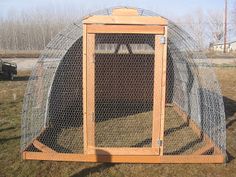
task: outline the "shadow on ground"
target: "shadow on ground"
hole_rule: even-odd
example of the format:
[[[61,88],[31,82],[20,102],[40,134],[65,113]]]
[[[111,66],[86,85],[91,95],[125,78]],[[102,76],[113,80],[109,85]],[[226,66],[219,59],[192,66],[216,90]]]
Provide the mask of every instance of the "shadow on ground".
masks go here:
[[[13,81],[28,81],[29,80],[29,76],[16,76]]]
[[[13,80],[12,79],[13,83],[15,81],[28,81],[30,76],[15,76]],[[0,76],[0,81],[5,81],[9,82],[10,80],[8,78]]]
[[[98,164],[97,166],[86,168],[77,173],[76,173],[69,177],[83,177],[88,176],[94,173],[98,173],[111,167],[115,166],[117,164],[111,163],[101,163],[103,164]]]

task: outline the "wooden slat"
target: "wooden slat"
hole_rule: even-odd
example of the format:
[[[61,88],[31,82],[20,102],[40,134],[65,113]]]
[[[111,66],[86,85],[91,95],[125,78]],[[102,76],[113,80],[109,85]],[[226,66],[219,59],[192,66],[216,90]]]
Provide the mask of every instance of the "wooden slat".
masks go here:
[[[164,124],[165,112],[166,94],[166,79],[167,61],[167,31],[167,27],[165,27],[164,44],[162,44],[163,46],[162,64],[162,72],[161,89],[161,110],[160,115],[161,113],[160,128],[160,141],[161,139],[164,144]],[[163,150],[164,146],[163,143],[161,147],[160,145],[160,155],[163,155],[164,149]]]
[[[89,148],[90,146],[94,147],[95,145],[95,57],[95,34],[87,34],[87,122],[87,131],[88,139],[87,139]]]
[[[45,153],[56,153],[56,151],[55,151],[42,143],[37,140],[35,140],[34,139],[33,144],[35,147],[36,148],[41,151]]]
[[[154,70],[154,90],[153,99],[153,118],[152,137],[152,147],[154,148],[159,147],[157,143],[158,139],[160,139],[160,135],[161,127],[160,128],[161,122],[161,111],[162,99],[162,95],[161,91],[162,85],[161,80],[162,82],[162,76],[163,54],[163,49],[164,49],[162,44],[160,44],[160,40],[161,36],[157,35],[155,37],[155,51]]]
[[[75,154],[57,153],[53,153],[49,155],[47,154],[49,153],[35,152],[23,152],[22,157],[23,155],[23,159],[34,160],[41,160],[62,161],[69,161],[90,162],[102,162],[123,163],[174,163],[224,163],[226,158],[222,155],[178,155],[158,156],[129,156],[131,155],[123,156],[119,155],[119,156],[97,155],[91,155]]]
[[[214,146],[210,143],[201,148],[197,150],[193,153],[191,154],[194,155],[204,155],[205,154],[214,148]]]
[[[138,16],[139,15],[137,9],[131,8],[116,8],[118,9],[113,9],[112,11],[112,15],[115,16]]]
[[[216,146],[218,145],[215,145],[212,139],[205,133],[201,130],[201,129],[190,117],[175,104],[173,104],[174,109],[179,115],[188,125],[197,135],[199,138],[203,138],[203,142],[204,140],[206,144],[212,144],[213,147],[214,145],[214,154],[222,154],[222,152],[219,147]]]
[[[130,25],[160,25],[165,26],[168,24],[166,19],[165,19],[161,17],[140,16],[139,16],[90,16],[86,18],[83,21],[84,24],[116,24],[123,25],[121,24]]]
[[[86,58],[87,50],[87,30],[86,32],[87,26],[85,25],[83,25],[83,129],[84,145],[84,152],[86,155],[87,151],[87,146],[88,148],[87,139],[87,107],[87,75],[87,56]]]
[[[90,149],[89,147],[88,154],[106,155],[158,155],[159,149],[157,148],[124,148],[126,147],[122,148],[95,148],[91,147]]]
[[[192,128],[192,129],[199,138],[203,137],[202,136],[202,130],[195,124],[197,123],[194,123],[191,119],[185,112],[181,110],[181,108],[175,104],[173,104],[173,107],[174,109],[178,114],[188,125],[188,126]]]
[[[87,32],[90,33],[104,33],[115,34],[119,34],[123,33],[128,34],[164,34],[164,27],[162,26],[149,26],[131,25],[100,25],[90,24],[92,25],[87,25]]]

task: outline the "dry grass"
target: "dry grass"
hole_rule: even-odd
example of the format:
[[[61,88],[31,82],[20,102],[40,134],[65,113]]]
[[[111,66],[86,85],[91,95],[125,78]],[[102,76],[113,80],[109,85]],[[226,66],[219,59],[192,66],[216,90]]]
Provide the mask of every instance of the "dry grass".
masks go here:
[[[225,53],[219,52],[207,51],[206,54],[207,57],[210,58],[214,59],[215,58],[235,58],[236,56],[236,52]]]
[[[226,164],[152,164],[109,164],[89,163],[67,162],[34,161],[22,161],[19,151],[20,147],[20,119],[23,96],[27,81],[28,72],[21,72],[16,80],[17,81],[0,81],[0,152],[0,176],[138,176],[174,176],[178,177],[189,176],[196,176],[223,177],[221,176],[229,177],[234,176],[236,172],[236,159],[235,161],[236,153],[236,115],[236,68],[216,68],[216,72],[219,78],[221,84],[225,102],[227,121],[227,149],[229,157],[229,162]]]
[[[0,58],[38,58],[41,52],[40,50],[15,50],[17,51],[11,50],[3,50],[5,51],[0,51]]]

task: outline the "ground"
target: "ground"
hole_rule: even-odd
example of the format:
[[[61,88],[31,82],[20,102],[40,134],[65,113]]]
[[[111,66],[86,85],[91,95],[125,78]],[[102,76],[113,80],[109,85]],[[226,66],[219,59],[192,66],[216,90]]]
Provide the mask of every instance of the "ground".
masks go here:
[[[179,177],[188,176],[201,177],[206,176],[213,177],[231,177],[236,176],[236,114],[236,67],[216,67],[215,69],[220,82],[224,98],[227,121],[227,146],[228,162],[225,164],[110,164],[90,163],[68,162],[33,161],[22,161],[20,154],[20,134],[21,118],[20,120],[24,92],[27,84],[27,80],[30,72],[26,71],[19,72],[19,76],[13,81],[5,81],[7,80],[0,81],[0,153],[0,176],[50,176],[131,176],[139,177],[148,176],[169,176]]]

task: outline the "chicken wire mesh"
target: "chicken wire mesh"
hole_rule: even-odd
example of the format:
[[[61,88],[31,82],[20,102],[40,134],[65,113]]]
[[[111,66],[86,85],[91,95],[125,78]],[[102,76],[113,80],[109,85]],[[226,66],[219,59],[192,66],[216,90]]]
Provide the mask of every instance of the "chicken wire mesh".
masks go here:
[[[154,35],[122,35],[100,34],[96,36],[95,69],[95,142],[97,147],[151,147],[152,137],[153,83],[154,55]],[[21,150],[39,151],[31,145],[33,140],[37,139],[44,144],[58,152],[69,153],[83,153],[83,126],[82,63],[83,50],[82,45],[83,32],[82,19],[72,24],[54,38],[47,46],[36,65],[29,80],[24,100],[22,118],[22,127]],[[196,124],[213,142],[224,154],[226,150],[226,134],[224,108],[220,88],[210,61],[205,56],[192,38],[180,27],[169,21],[168,28],[167,87],[164,132],[164,154],[188,154],[193,152],[204,145],[203,137],[196,134],[182,118],[183,114]],[[158,14],[138,8],[139,16],[159,16]],[[96,12],[89,15],[111,15],[112,8]]]
[[[118,34],[97,34],[95,41],[96,47],[95,66],[95,107],[96,127],[95,134],[96,146],[101,147],[136,147],[151,146],[152,130],[153,89],[154,75],[154,45],[155,35]]]

